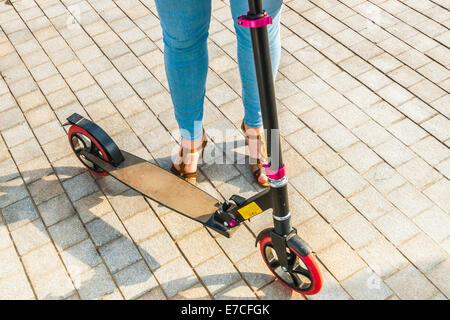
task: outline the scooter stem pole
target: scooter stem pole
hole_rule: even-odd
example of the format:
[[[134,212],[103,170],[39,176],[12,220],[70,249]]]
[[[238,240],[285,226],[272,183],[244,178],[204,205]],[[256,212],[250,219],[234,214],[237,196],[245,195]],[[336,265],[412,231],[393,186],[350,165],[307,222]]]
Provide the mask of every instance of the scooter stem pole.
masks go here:
[[[270,55],[270,48],[268,36],[267,26],[250,29],[252,41],[256,73],[258,85],[261,108],[264,127],[267,131],[267,151],[270,162],[270,169],[274,171],[281,169],[283,165],[281,153],[279,131],[274,84],[274,80]],[[249,4],[249,9],[248,16],[257,18],[264,16],[265,12],[263,8],[261,0],[248,0]]]
[[[249,12],[250,14],[254,14],[263,13],[263,9],[262,2],[261,0],[249,0]]]
[[[260,101],[264,127],[267,131],[266,135],[267,151],[270,163],[270,170],[274,172],[282,172],[284,178],[284,169],[281,151],[275,91],[270,52],[270,48],[267,25],[255,28],[250,28],[256,72]],[[284,236],[290,233],[292,229],[290,224],[287,185],[286,179],[284,184],[278,187],[271,187],[273,203],[274,225],[276,233]],[[253,19],[262,19],[266,14],[263,8],[262,0],[248,0],[249,6],[249,11],[246,18]]]

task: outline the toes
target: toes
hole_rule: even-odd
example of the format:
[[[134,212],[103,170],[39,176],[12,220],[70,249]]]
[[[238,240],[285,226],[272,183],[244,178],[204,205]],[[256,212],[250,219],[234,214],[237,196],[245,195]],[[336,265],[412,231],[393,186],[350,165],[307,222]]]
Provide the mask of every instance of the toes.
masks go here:
[[[268,177],[265,175],[260,175],[258,178],[259,185],[260,184],[264,186],[267,186],[268,184]]]

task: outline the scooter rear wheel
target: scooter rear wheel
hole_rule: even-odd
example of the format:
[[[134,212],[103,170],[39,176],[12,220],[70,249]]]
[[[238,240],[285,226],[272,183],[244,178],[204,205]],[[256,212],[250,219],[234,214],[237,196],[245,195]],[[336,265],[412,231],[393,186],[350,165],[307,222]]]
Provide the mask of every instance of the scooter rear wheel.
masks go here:
[[[260,240],[260,248],[262,256],[266,264],[276,278],[280,280],[282,284],[286,286],[292,290],[305,295],[312,295],[317,293],[321,290],[323,283],[322,275],[317,262],[313,255],[311,253],[304,257],[301,256],[294,248],[286,247],[287,251],[289,269],[283,270],[277,257],[272,241],[271,237],[266,237]]]
[[[97,156],[108,162],[109,160],[108,156],[103,147],[95,138],[84,129],[76,125],[72,125],[69,130],[68,134],[69,140],[72,149],[79,160],[94,174],[100,176],[106,176],[109,174],[86,158],[81,154],[83,150],[87,152]]]

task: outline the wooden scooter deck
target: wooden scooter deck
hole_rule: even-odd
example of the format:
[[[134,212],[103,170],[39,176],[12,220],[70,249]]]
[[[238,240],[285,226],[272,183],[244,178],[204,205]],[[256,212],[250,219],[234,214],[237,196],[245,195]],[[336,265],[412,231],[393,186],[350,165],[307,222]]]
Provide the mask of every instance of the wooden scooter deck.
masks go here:
[[[218,200],[199,188],[177,177],[171,173],[145,160],[125,151],[121,150],[125,159],[117,168],[103,160],[86,152],[81,152],[88,160],[93,162],[112,176],[133,189],[147,197],[175,211],[204,224],[210,224],[211,217],[219,208],[221,204]]]

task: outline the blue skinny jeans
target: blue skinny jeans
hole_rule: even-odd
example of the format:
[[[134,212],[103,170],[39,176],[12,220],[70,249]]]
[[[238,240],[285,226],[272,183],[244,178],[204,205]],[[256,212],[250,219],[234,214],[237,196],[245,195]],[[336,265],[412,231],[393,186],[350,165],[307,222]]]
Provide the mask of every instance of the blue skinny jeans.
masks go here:
[[[208,67],[208,54],[207,41],[211,16],[211,0],[155,0],[163,32],[165,67],[172,99],[174,106],[176,119],[179,125],[181,137],[188,140],[194,140],[201,137],[202,131],[203,108]],[[239,27],[237,23],[237,17],[248,12],[248,0],[230,0],[231,9],[237,40],[238,61],[242,84],[242,94],[245,111],[244,121],[247,126],[255,128],[262,126],[262,119],[250,33],[249,28]],[[263,0],[264,8],[273,17],[273,24],[268,27],[274,78],[279,66],[281,49],[280,34],[280,19],[282,0]]]

